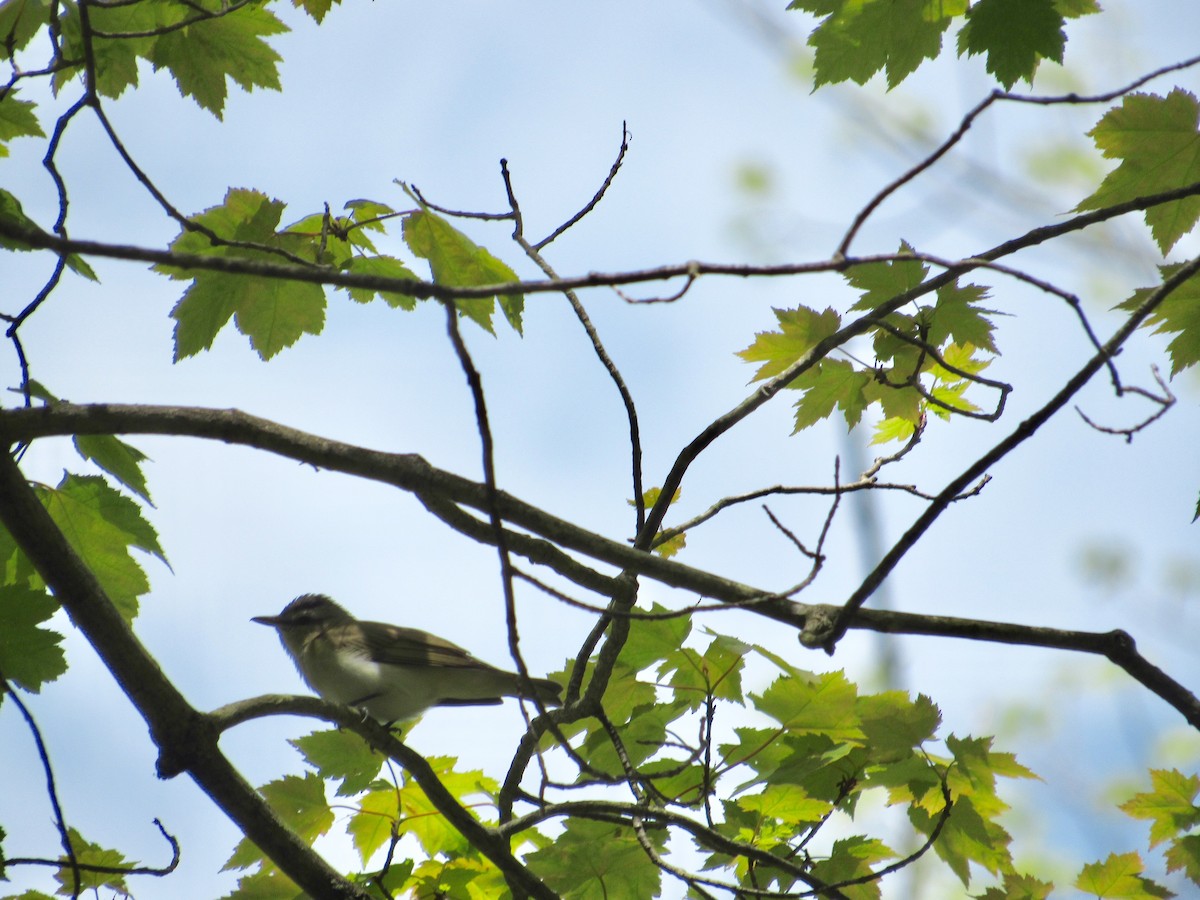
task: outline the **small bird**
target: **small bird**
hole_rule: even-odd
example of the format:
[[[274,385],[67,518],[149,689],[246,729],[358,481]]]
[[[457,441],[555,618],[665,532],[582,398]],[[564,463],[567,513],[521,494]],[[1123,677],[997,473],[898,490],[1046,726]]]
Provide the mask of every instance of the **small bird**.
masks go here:
[[[500,704],[503,697],[531,697],[516,674],[493,667],[454,644],[424,631],[358,619],[324,594],[305,594],[290,602],[278,616],[253,616],[252,621],[277,629],[281,641],[305,682],[325,700],[363,709],[371,717],[386,724],[413,718],[433,706]],[[529,680],[543,706],[558,705],[561,686],[547,679],[534,678]]]

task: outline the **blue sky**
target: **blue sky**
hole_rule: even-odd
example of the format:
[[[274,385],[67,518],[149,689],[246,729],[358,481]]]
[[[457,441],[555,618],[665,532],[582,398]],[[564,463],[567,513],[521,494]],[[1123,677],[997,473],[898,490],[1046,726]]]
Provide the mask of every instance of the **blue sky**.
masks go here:
[[[899,90],[836,88],[813,93],[748,12],[761,9],[777,36],[802,42],[808,20],[753,3],[357,4],[334,10],[321,28],[290,14],[295,31],[274,41],[283,57],[283,93],[233,91],[222,123],[180,99],[165,73],[142,72],[143,87],[108,107],[132,154],[183,211],[217,205],[229,186],[254,187],[289,203],[285,222],[361,196],[403,206],[396,178],[417,184],[431,201],[457,208],[504,209],[499,160],[507,157],[531,233],[546,233],[591,197],[613,160],[624,120],[633,136],[626,163],[605,202],[547,254],[564,275],[696,260],[802,260],[828,257],[857,208],[928,149],[904,130],[941,138],[990,87],[979,62],[930,65]],[[173,570],[147,560],[153,586],[137,624],[139,635],[197,707],[302,687],[271,633],[247,621],[306,591],[327,591],[360,615],[434,630],[500,665],[507,656],[495,555],[446,529],[397,492],[223,445],[145,437],[157,526]],[[1186,684],[1200,685],[1192,644],[1197,614],[1160,584],[1158,573],[1174,559],[1196,564],[1195,379],[1179,379],[1180,406],[1131,445],[1094,433],[1070,412],[995,468],[988,490],[944,516],[887,583],[895,608],[1086,629],[1127,628],[1150,658]],[[480,454],[469,397],[436,307],[405,314],[332,296],[325,331],[264,364],[228,329],[211,352],[172,366],[170,309],[179,289],[134,265],[99,261],[100,287],[70,281],[22,331],[35,377],[69,400],[234,406],[303,429],[376,448],[422,453],[435,465],[477,478]],[[1053,810],[1042,837],[1013,847],[1017,856],[1042,857],[1043,843],[1080,863],[1112,850],[1144,849],[1144,833],[1111,811],[1074,807],[1071,796],[1099,797],[1111,778],[1134,778],[1144,763],[1194,765],[1200,741],[1177,735],[1183,720],[1154,697],[1133,691],[1103,663],[1037,650],[911,638],[897,639],[903,687],[929,694],[944,709],[947,733],[994,733],[1048,781],[1022,790],[1037,811]],[[561,298],[541,294],[528,302],[524,337],[466,332],[488,390],[502,486],[519,496],[619,540],[633,527],[622,407]],[[152,864],[165,856],[152,817],[181,837],[185,855],[176,879],[135,885],[139,899],[219,896],[234,880],[215,874],[238,834],[189,781],[157,782],[146,731],[82,640],[68,633],[69,675],[29,700],[50,744],[67,813],[88,836]],[[752,370],[733,355],[774,322],[771,306],[848,306],[853,296],[837,277],[773,281],[703,280],[678,304],[632,307],[605,290],[584,299],[640,406],[648,485],[659,484],[680,446],[746,395]],[[1088,191],[1066,175],[1018,194],[1028,149],[1082,133],[1104,109],[996,109],[941,166],[886,204],[858,240],[860,252],[893,251],[901,238],[945,256],[972,252],[1062,215]],[[922,446],[890,476],[935,491],[1050,395],[1088,350],[1062,303],[1010,282],[995,284],[1003,354],[988,373],[1017,385],[1001,424],[933,423]],[[837,422],[791,437],[789,399],[780,398],[705,454],[684,485],[680,516],[700,511],[718,497],[770,484],[826,482],[845,439]],[[1156,5],[1159,21],[1126,8],[1071,24],[1068,54],[1081,90],[1105,90],[1193,51],[1200,15],[1188,1]],[[164,245],[176,232],[84,118],[70,128],[61,156],[72,193],[73,236]],[[1097,243],[1025,254],[1017,262],[1084,295],[1103,335],[1117,321],[1102,311],[1153,278],[1154,258],[1141,225],[1120,222]],[[692,534],[683,560],[767,588],[794,583],[801,564],[753,503]],[[412,746],[499,774],[522,724],[516,708],[435,711],[414,730]],[[870,678],[881,650],[875,637],[852,634],[832,659],[800,649],[791,633],[742,613],[704,619],[810,667]],[[556,670],[586,632],[591,619],[536,595],[521,595],[523,649],[533,672]],[[301,768],[284,738],[305,732],[305,723],[281,720],[244,726],[222,745],[255,784]],[[51,854],[56,844],[41,782],[32,778],[0,796],[10,855]],[[830,561],[808,600],[840,603],[863,575],[853,518],[844,512],[831,535]],[[28,140],[0,163],[0,178],[42,222],[52,218],[53,191]],[[1080,581],[1079,555],[1098,539],[1131,548],[1138,578],[1128,590],[1107,593]],[[0,711],[0,771],[33,765],[29,739],[8,703]],[[1092,417],[1128,423],[1145,409],[1096,381],[1078,399]],[[76,462],[66,442],[44,441],[27,458],[30,476],[52,482]],[[1144,385],[1165,341],[1140,337],[1120,359],[1126,379]],[[883,496],[877,508],[885,541],[894,540],[921,510],[916,501]],[[501,227],[463,226],[522,274],[535,276]],[[45,259],[24,259],[4,277],[9,296],[28,297],[44,275]],[[802,534],[814,534],[825,505],[781,500],[771,506]],[[772,194],[757,201],[736,190],[736,173],[748,163],[772,175]],[[1049,707],[1050,725],[1011,712],[1023,704]],[[642,596],[676,604],[690,600],[649,584]],[[1194,72],[1149,88],[1199,87]],[[752,244],[735,226],[748,215],[761,233]],[[8,350],[0,358],[14,387],[20,374]],[[1060,76],[1045,70],[1038,89],[1055,90]],[[43,883],[22,872],[11,888]]]

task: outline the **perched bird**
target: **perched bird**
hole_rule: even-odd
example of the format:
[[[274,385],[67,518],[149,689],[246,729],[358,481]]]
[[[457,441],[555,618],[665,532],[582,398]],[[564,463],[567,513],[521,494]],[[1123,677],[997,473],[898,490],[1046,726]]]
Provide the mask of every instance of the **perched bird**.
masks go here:
[[[361,621],[325,595],[307,593],[290,602],[278,616],[254,616],[252,621],[275,628],[304,681],[325,700],[364,709],[369,716],[386,724],[415,717],[433,706],[500,704],[503,697],[531,697],[516,674],[492,667],[454,644],[423,631],[370,621]],[[550,680],[537,678],[529,680],[542,705],[558,705],[561,687]]]

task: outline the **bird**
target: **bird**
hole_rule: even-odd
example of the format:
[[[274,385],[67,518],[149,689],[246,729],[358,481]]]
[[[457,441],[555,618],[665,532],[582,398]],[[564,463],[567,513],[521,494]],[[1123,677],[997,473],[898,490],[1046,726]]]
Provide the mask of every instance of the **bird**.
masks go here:
[[[325,594],[304,594],[289,602],[277,616],[253,616],[251,621],[274,628],[305,683],[324,699],[363,710],[367,715],[386,725],[409,720],[436,706],[496,705],[505,697],[537,698],[544,706],[559,706],[561,686],[548,679],[532,678],[524,685],[518,675],[489,665],[455,644],[424,631],[377,622],[359,620]]]

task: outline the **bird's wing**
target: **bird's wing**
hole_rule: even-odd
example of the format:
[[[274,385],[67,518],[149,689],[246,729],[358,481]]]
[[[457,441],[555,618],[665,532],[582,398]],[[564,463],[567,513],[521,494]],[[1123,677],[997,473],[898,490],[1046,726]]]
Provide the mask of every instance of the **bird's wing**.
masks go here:
[[[379,631],[369,630],[367,644],[372,659],[383,664],[481,669],[492,669],[493,667],[477,659],[464,649],[448,641],[421,630],[377,623],[370,623],[378,625]]]

